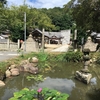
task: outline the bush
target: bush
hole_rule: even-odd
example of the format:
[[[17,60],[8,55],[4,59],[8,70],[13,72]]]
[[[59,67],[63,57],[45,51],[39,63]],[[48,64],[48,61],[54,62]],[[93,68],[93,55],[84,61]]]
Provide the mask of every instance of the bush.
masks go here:
[[[51,61],[49,62],[56,61],[63,61],[72,62],[70,61],[74,62],[78,62],[82,61],[83,55],[83,53],[81,52],[69,52],[65,53],[53,54],[42,53],[39,53],[37,56],[40,61]]]
[[[82,61],[82,56],[83,56],[82,52],[67,52],[64,57],[64,59],[68,62],[72,62],[70,61],[74,62],[78,62]]]

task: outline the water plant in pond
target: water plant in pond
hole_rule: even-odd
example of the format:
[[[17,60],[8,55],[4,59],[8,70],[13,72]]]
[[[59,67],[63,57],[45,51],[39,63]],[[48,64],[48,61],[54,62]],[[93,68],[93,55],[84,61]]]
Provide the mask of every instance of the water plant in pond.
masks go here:
[[[37,89],[30,90],[27,88],[25,88],[20,91],[14,93],[14,97],[13,97],[8,100],[67,100],[69,96],[69,95],[64,93],[60,93],[59,91],[53,89],[43,88],[44,89],[41,88],[37,90]]]
[[[43,81],[43,75],[30,75],[26,77],[28,81],[32,80],[32,79],[37,82],[39,81]]]

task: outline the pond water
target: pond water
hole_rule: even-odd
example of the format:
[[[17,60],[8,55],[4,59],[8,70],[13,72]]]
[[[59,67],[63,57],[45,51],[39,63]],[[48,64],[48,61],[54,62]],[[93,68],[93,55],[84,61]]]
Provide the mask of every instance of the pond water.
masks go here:
[[[5,86],[0,88],[0,100],[7,100],[12,97],[14,92],[17,91],[18,91],[26,87],[30,89],[36,89],[41,87],[42,88],[46,87],[51,89],[55,89],[63,93],[66,93],[70,95],[71,96],[67,99],[70,100],[100,100],[100,91],[98,90],[100,87],[100,67],[95,65],[92,65],[92,67],[89,67],[90,70],[92,74],[92,78],[90,84],[85,84],[79,81],[74,78],[74,72],[75,74],[76,70],[79,70],[83,68],[83,64],[81,63],[74,63],[60,62],[52,63],[55,67],[51,70],[49,72],[45,72],[43,76],[45,77],[45,80],[43,82],[39,82],[37,83],[33,81],[35,80],[28,81],[26,78],[27,73],[22,73],[18,76],[16,77],[12,77],[8,79],[5,81],[6,85]]]

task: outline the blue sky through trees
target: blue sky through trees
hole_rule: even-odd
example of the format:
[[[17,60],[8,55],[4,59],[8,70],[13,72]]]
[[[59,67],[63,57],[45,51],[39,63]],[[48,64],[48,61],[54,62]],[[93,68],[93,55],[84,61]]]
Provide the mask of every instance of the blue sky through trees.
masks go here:
[[[70,0],[25,0],[26,4],[36,8],[50,8],[59,7],[63,7],[63,5],[68,3]],[[14,5],[22,5],[24,2],[24,0],[7,0],[8,2],[8,4],[9,6],[13,4]]]

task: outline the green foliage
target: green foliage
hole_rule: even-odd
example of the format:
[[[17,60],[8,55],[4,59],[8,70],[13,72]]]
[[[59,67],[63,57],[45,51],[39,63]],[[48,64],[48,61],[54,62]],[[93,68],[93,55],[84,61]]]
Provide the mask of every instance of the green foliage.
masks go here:
[[[0,70],[4,71],[6,68],[8,64],[8,62],[0,62]]]
[[[43,52],[36,53],[32,52],[33,53],[22,54],[16,58],[8,60],[6,63],[6,61],[0,62],[0,69],[5,70],[6,68],[7,67],[12,64],[15,64],[19,65],[22,60],[25,60],[29,58],[36,57],[39,59],[39,67],[41,68],[45,68],[43,67],[49,68],[51,64],[48,63],[53,61],[54,62],[58,61],[71,62],[71,61],[74,62],[79,62],[83,59],[81,59],[83,56],[82,52],[71,52],[56,54],[50,54]],[[19,53],[22,51],[18,50]],[[31,80],[31,77],[30,78]]]
[[[37,55],[37,56],[40,62],[41,61],[46,61],[48,57],[48,53],[44,52],[39,52]]]
[[[72,19],[71,15],[67,12],[68,13],[65,12],[63,8],[57,7],[53,7],[55,8],[49,9],[48,10],[43,8],[42,10],[41,8],[41,11],[47,14],[52,21],[52,22],[55,26],[55,29],[54,27],[53,31],[57,31],[69,29],[71,28],[73,22]]]
[[[97,57],[97,59],[96,63],[99,64],[100,64],[100,57]]]
[[[52,61],[65,61],[64,57],[65,55],[65,53],[61,53],[63,54],[51,54],[49,55],[47,60]]]
[[[39,28],[40,29],[44,28],[48,30],[51,29],[53,29],[55,27],[52,23],[52,21],[48,16],[48,15],[42,12],[35,8],[30,7],[26,5],[22,5],[18,7],[19,6],[13,6],[13,5],[9,7],[3,8],[2,7],[1,3],[0,6],[0,24],[1,22],[0,27],[0,31],[3,31],[7,29],[10,30],[10,36],[11,40],[15,42],[19,39],[24,40],[24,26],[23,28],[24,24],[24,12],[26,12],[26,27],[27,25],[26,30],[27,30],[26,32],[26,36],[28,36],[30,31],[30,26],[32,30],[31,31],[35,28]]]
[[[71,52],[56,54],[49,54],[45,52],[38,52],[40,53],[33,55],[36,56],[38,58],[40,62],[43,61],[41,62],[46,61],[51,61],[49,62],[54,61],[63,61],[72,62],[70,61],[75,62],[79,62],[83,59],[81,59],[83,55],[82,52]]]
[[[28,81],[32,80],[32,79],[37,82],[39,81],[43,81],[43,75],[30,75],[26,77]]]
[[[96,63],[99,64],[100,64],[100,53],[99,52],[97,53],[96,54],[94,58],[96,58]]]
[[[95,0],[97,1],[93,0],[83,0],[81,1],[77,0],[80,2],[75,5],[73,3],[73,14],[72,12],[73,16],[74,20],[75,19],[77,26],[78,27],[82,27],[80,28],[85,30],[85,31],[89,30],[97,32],[100,32],[100,27],[99,29],[100,25],[100,22],[99,24],[100,20],[100,6],[99,8],[100,4],[100,0]]]
[[[33,29],[38,28],[41,30],[44,28],[46,29],[44,30],[51,31],[58,31],[63,30],[70,29],[72,28],[73,20],[71,13],[65,11],[63,8],[57,7],[50,9],[42,8],[44,9],[38,9],[31,7],[27,5],[16,6],[12,5],[13,6],[3,8],[2,5],[6,0],[2,0],[2,3],[0,5],[0,31],[10,30],[10,37],[12,41],[16,42],[18,38],[19,39],[24,40],[24,12],[26,12],[26,23],[27,29],[26,36],[28,36],[30,32],[32,32]]]
[[[45,52],[41,52],[41,51],[37,53],[31,52],[33,53],[27,54],[31,57],[30,58],[31,61],[32,57],[37,57],[38,58],[40,62],[46,61],[48,57],[49,54]]]
[[[59,91],[53,89],[43,88],[41,92],[39,93],[36,89],[32,90],[30,90],[26,88],[22,89],[21,91],[17,92],[14,93],[14,97],[13,97],[8,100],[20,100],[18,99],[23,100],[37,100],[42,98],[44,100],[68,100],[66,99],[70,96],[69,95],[64,93],[60,93]]]
[[[67,52],[64,57],[64,59],[68,62],[72,62],[70,61],[74,62],[78,62],[82,61],[82,54],[83,56],[82,52]]]
[[[3,9],[7,3],[7,0],[0,0],[0,4],[2,4]]]
[[[21,57],[24,57],[24,51],[20,49],[18,49],[17,51],[18,55],[19,53]]]
[[[72,62],[70,61],[75,62],[79,62],[83,60],[81,59],[83,54],[81,53],[83,52],[72,52],[74,51],[70,52],[70,51],[66,53],[56,54],[58,55],[51,55],[53,54],[49,55],[48,60],[51,61],[61,61]],[[51,58],[52,58],[52,59],[51,60]]]

